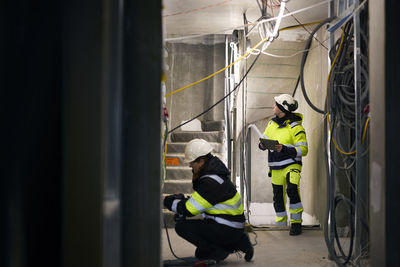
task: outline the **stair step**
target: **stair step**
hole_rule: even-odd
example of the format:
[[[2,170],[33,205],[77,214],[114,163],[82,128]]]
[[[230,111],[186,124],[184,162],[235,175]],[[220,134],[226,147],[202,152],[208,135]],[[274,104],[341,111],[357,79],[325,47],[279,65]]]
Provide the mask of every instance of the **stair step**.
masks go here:
[[[187,194],[191,194],[193,191],[192,185],[192,181],[191,179],[189,180],[165,180],[164,183],[163,189],[163,193],[168,194],[182,193],[186,195]]]
[[[206,132],[209,131],[225,131],[225,121],[221,120],[222,121],[202,121],[202,130]]]
[[[204,139],[205,140],[209,142],[215,142],[222,143],[224,139],[224,132],[222,131],[210,131],[206,132],[200,131],[183,131],[179,132],[173,132],[171,135],[171,141],[174,142],[188,142],[196,138]]]
[[[166,171],[166,180],[182,180],[186,179],[187,180],[191,180],[192,178],[192,170],[191,168],[187,166],[183,167],[175,166],[167,166]]]
[[[170,166],[189,167],[189,163],[183,163],[185,155],[182,153],[168,153],[168,150],[167,152],[166,159],[178,159],[179,165],[167,165],[167,167]],[[224,154],[218,153],[212,153],[213,155],[218,157],[218,158],[222,159],[223,155]]]
[[[167,143],[167,153],[184,153],[185,148],[187,144],[187,142],[175,142],[173,143]],[[213,147],[213,152],[211,153],[223,153],[221,152],[225,149],[224,148],[223,144],[215,142],[209,142],[212,147]]]

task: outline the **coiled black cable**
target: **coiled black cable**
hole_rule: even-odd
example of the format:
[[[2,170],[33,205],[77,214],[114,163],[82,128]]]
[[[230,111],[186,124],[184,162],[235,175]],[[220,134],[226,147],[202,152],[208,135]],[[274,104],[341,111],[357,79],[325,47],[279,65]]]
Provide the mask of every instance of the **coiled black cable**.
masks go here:
[[[302,57],[300,68],[300,82],[303,94],[305,99],[311,108],[317,112],[322,114],[326,113],[322,110],[318,108],[312,103],[307,94],[304,83],[304,68],[306,60],[308,55],[308,51],[311,46],[312,41],[315,34],[321,27],[327,23],[329,23],[334,18],[327,18],[315,27],[313,31],[311,33],[306,43]]]

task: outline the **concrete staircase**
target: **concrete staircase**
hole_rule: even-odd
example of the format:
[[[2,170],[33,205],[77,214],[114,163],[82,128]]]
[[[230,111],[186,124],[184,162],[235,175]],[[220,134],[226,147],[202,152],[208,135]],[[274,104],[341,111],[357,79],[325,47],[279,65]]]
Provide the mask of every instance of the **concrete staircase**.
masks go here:
[[[192,174],[191,169],[187,164],[183,163],[184,157],[184,151],[187,143],[193,139],[200,138],[209,141],[213,148],[212,154],[220,158],[226,164],[225,139],[225,125],[224,121],[206,121],[202,123],[202,131],[181,131],[173,132],[170,137],[171,141],[167,143],[167,154],[166,156],[167,162],[173,162],[173,165],[167,165],[166,170],[166,179],[165,179],[162,192],[163,196],[171,194],[180,193],[184,194],[185,196],[189,196],[193,193],[192,184]],[[166,209],[163,209],[163,215],[166,221],[167,227],[174,227],[175,223],[173,219],[174,213]]]

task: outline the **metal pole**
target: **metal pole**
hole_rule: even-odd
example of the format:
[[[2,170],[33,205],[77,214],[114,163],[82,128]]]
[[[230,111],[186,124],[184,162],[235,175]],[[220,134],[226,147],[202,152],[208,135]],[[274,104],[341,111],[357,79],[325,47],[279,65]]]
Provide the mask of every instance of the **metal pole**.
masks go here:
[[[356,199],[355,212],[356,216],[355,223],[355,251],[354,258],[359,259],[366,245],[367,237],[365,230],[363,229],[361,220],[363,219],[367,220],[367,216],[364,204],[365,204],[367,197],[366,193],[368,184],[368,176],[366,170],[366,161],[362,157],[364,150],[361,140],[362,136],[362,130],[361,97],[361,64],[360,59],[361,55],[360,34],[360,21],[359,12],[355,13],[353,18],[354,24],[354,75],[355,97],[355,102],[356,126],[355,130],[356,136],[356,151],[357,149],[356,158]],[[354,5],[356,9],[359,5],[359,0],[355,0]]]
[[[328,161],[327,166],[330,170],[327,172],[328,174],[327,184],[328,190],[327,194],[328,202],[327,212],[329,213],[329,220],[327,221],[328,229],[324,230],[328,232],[328,237],[330,244],[333,244],[334,230],[332,226],[332,213],[333,215],[332,209],[334,209],[335,181],[334,183],[335,175],[335,171],[334,166],[331,162],[331,158],[335,157],[335,151],[336,150],[331,150],[330,138],[331,135],[327,134],[327,148],[326,146],[328,156],[327,159]],[[330,37],[328,45],[329,51],[334,47],[335,39],[334,32],[330,32]],[[332,17],[336,15],[334,8],[334,2],[332,1],[329,6],[329,16]],[[331,61],[328,52],[328,71],[331,66]],[[331,250],[329,250],[329,259],[333,259],[334,255],[333,255]],[[327,117],[327,120],[330,120],[332,118]],[[329,133],[329,131],[327,128],[327,133]],[[325,103],[328,105],[330,103]],[[328,127],[328,124],[325,125]],[[332,155],[331,151],[333,151]]]
[[[249,204],[251,201],[251,131],[252,133],[251,128],[248,128],[247,132],[246,147],[246,183],[247,193],[247,197]],[[247,207],[248,210],[251,207]]]
[[[224,102],[225,106],[225,116],[226,130],[225,135],[226,133],[227,147],[227,165],[228,169],[231,169],[231,153],[232,148],[231,137],[230,106],[230,97],[226,97]],[[229,68],[225,70],[225,96],[229,93],[230,89],[230,77],[229,72],[230,72]],[[228,66],[229,64],[229,43],[228,36],[226,36],[225,39],[225,65]]]
[[[232,182],[236,187],[236,170],[237,166],[236,155],[237,150],[236,146],[237,142],[236,143],[237,127],[237,118],[236,95],[235,93],[233,106],[234,105],[232,113],[233,113],[233,126],[232,145],[232,171],[231,175]]]

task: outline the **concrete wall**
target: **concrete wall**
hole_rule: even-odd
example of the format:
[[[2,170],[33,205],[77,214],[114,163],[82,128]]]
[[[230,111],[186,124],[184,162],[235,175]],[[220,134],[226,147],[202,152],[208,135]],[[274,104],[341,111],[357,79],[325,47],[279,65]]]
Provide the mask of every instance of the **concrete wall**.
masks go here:
[[[211,74],[225,66],[225,43],[199,43],[195,44],[179,43],[166,43],[167,54],[166,63],[168,67],[166,84],[167,94],[201,79]],[[212,78],[177,93],[167,98],[167,106],[170,116],[170,129],[178,125],[184,120],[188,120],[199,114],[224,96],[224,73],[222,72]],[[221,103],[209,112],[199,118],[199,120],[224,120],[224,105]]]
[[[299,107],[298,111],[304,115],[303,125],[306,131],[309,150],[308,154],[303,160],[303,167],[301,183],[301,194],[305,212],[314,216],[322,223],[326,212],[326,176],[324,154],[324,147],[325,143],[323,139],[324,125],[324,116],[314,111],[306,102],[300,88],[298,88],[295,97],[299,102]],[[308,96],[312,103],[320,109],[324,109],[326,90],[327,75],[329,70],[327,49],[319,45],[317,48],[310,50],[306,63],[304,73],[305,88]],[[320,40],[326,40],[328,36],[325,31],[320,30],[316,37]],[[314,40],[311,47],[315,47],[319,44]]]

